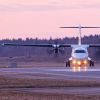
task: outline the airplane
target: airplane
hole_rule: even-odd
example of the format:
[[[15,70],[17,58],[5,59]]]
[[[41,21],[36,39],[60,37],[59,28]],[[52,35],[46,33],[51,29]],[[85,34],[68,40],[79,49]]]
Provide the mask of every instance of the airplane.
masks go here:
[[[69,66],[70,67],[71,66],[78,67],[79,68],[83,66],[85,69],[87,66],[91,66],[89,67],[94,66],[94,61],[89,57],[89,53],[87,49],[90,47],[100,47],[100,44],[82,44],[82,40],[81,42],[82,36],[81,38],[82,29],[87,28],[100,28],[100,27],[85,27],[80,25],[77,27],[59,27],[62,28],[78,28],[79,30],[78,45],[73,44],[75,45],[71,45],[72,49],[71,57],[69,59],[66,63],[66,67]]]
[[[82,44],[81,39],[82,38],[81,35],[81,30],[85,28],[100,28],[100,27],[85,27],[80,25],[76,27],[59,27],[62,28],[74,28],[79,29],[79,31],[78,44],[20,44],[6,43],[1,44],[4,46],[26,46],[41,47],[52,47],[54,51],[55,54],[58,54],[60,49],[60,48],[71,47],[72,49],[71,57],[67,60],[69,61],[66,61],[66,67],[74,67],[78,68],[76,67],[81,68],[86,68],[88,66],[94,66],[94,61],[89,57],[89,53],[87,49],[90,47],[100,47],[100,44]]]

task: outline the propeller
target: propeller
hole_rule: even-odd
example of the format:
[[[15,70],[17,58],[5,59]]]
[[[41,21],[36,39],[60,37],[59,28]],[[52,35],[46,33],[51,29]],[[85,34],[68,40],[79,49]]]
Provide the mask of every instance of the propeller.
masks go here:
[[[49,54],[49,55],[54,54],[56,55],[61,54],[63,55],[65,53],[64,48],[61,48],[59,44],[57,42],[57,40],[55,44],[52,44],[52,48],[48,48],[47,50]]]

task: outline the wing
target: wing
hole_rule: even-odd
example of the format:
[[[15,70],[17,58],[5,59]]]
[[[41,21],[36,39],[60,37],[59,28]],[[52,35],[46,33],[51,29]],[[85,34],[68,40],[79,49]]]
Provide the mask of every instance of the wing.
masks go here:
[[[41,47],[52,47],[52,45],[50,44],[19,44],[15,43],[17,44],[9,43],[4,43],[1,45],[6,46],[28,46]]]
[[[100,47],[100,44],[90,44],[89,47]]]
[[[69,44],[18,44],[8,43],[4,43],[1,45],[6,46],[26,46],[39,47],[58,47],[56,48],[65,47],[71,47],[71,45]]]
[[[11,43],[4,43],[1,45],[6,46],[27,46],[40,47],[59,47],[57,48],[62,47],[69,47],[78,46],[78,45],[64,44],[19,44],[15,43],[17,44]],[[86,45],[84,46],[91,47],[100,47],[100,44],[88,44],[90,45]]]
[[[60,45],[58,46],[60,47],[71,47],[71,44],[62,44]]]

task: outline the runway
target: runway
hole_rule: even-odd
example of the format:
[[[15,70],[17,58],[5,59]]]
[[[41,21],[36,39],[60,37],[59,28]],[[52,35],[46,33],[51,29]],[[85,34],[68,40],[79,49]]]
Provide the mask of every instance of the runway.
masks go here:
[[[42,75],[41,74],[43,75],[56,76],[52,78],[56,78],[58,79],[62,77],[62,78],[66,79],[66,77],[70,79],[71,78],[77,78],[75,79],[79,78],[80,79],[85,78],[94,79],[98,79],[96,80],[100,79],[100,69],[99,67],[97,68],[98,67],[94,68],[90,68],[85,71],[83,70],[78,71],[74,72],[71,68],[57,67],[36,67],[32,68],[0,68],[0,74],[6,75],[7,73],[7,75],[10,74],[8,75],[12,74],[21,75],[19,74],[24,74],[24,75],[23,77],[30,78],[34,77],[34,74]],[[14,77],[16,76],[12,76],[10,77]],[[45,77],[43,78],[47,78],[49,77]],[[18,77],[17,75],[16,77]],[[28,76],[29,74],[29,77]]]
[[[23,79],[31,79],[35,80],[39,79],[44,80],[49,80],[49,84],[50,84],[50,80],[52,82],[51,80],[58,80],[63,82],[64,81],[73,80],[85,82],[86,80],[89,85],[90,83],[88,82],[94,82],[93,84],[97,82],[100,84],[100,71],[99,67],[93,68],[95,67],[87,69],[87,71],[83,71],[83,70],[76,72],[75,73],[72,69],[64,67],[35,67],[33,68],[0,68],[0,75],[9,79],[14,79],[18,78]],[[51,93],[55,94],[53,93],[60,94],[83,94],[87,95],[87,93],[90,95],[99,95],[100,93],[100,87],[95,85],[96,86],[90,87],[88,86],[90,85],[85,86],[81,87],[82,86],[78,87],[80,86],[76,87],[75,86],[71,87],[73,86],[67,87],[61,87],[57,86],[53,87],[46,86],[45,88],[45,86],[41,88],[37,87],[36,88],[29,86],[31,87],[25,88],[27,87],[23,87],[19,88],[21,87],[15,88],[17,87],[9,88],[1,88],[0,90],[3,90],[18,91],[30,93],[44,93],[44,94],[48,93],[53,94]]]

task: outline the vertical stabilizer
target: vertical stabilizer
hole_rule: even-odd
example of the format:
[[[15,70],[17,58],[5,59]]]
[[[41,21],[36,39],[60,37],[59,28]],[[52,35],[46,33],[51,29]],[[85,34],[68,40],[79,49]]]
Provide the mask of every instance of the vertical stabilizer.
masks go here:
[[[78,41],[78,45],[81,45],[82,44],[81,39],[81,25],[79,25],[79,34]]]

